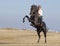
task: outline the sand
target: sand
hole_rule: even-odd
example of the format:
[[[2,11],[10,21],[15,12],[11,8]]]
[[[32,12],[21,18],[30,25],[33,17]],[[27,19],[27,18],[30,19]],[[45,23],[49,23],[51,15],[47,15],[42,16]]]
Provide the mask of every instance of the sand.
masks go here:
[[[47,32],[47,43],[44,42],[44,36],[42,32],[41,33],[41,38],[39,43],[37,43],[38,37],[36,31],[30,30],[24,30],[10,29],[0,29],[0,46],[60,46],[60,33],[51,32]]]

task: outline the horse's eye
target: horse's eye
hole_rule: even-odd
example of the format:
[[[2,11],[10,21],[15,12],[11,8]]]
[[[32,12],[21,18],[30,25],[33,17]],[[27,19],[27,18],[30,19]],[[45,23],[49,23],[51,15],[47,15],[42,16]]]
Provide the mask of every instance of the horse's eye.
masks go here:
[[[32,13],[35,14],[35,12]]]

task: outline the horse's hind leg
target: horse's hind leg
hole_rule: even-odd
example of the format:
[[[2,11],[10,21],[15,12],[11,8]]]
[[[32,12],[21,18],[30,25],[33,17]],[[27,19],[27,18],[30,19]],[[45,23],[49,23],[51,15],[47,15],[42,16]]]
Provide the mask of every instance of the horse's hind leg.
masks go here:
[[[46,32],[44,30],[43,34],[44,32],[45,42],[46,43],[47,42],[46,39]]]
[[[40,40],[41,35],[40,37],[40,33],[39,29],[37,29],[37,33],[39,38],[37,42],[38,44]]]

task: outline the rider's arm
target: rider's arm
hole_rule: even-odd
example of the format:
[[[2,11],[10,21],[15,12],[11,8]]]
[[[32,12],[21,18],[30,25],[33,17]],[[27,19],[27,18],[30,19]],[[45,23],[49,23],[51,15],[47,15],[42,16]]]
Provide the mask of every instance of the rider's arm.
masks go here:
[[[38,10],[39,17],[40,16],[44,15],[43,14],[43,12],[41,8],[40,10]]]

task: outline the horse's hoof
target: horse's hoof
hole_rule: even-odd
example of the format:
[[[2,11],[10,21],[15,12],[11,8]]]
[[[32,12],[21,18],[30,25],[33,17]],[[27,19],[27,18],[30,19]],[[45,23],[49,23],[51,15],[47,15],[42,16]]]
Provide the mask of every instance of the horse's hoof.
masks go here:
[[[23,19],[23,24],[25,21],[23,17]]]
[[[24,20],[23,23],[25,22]]]
[[[25,22],[23,18],[23,24]]]
[[[47,41],[44,42],[47,43]]]
[[[36,42],[39,43],[39,41]]]

